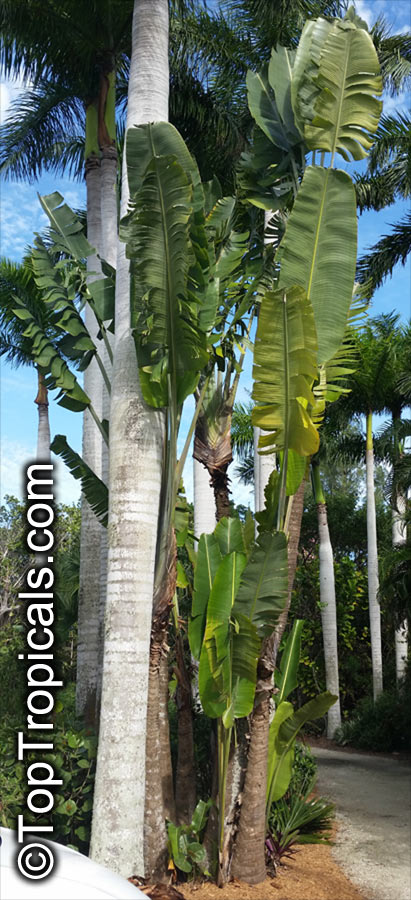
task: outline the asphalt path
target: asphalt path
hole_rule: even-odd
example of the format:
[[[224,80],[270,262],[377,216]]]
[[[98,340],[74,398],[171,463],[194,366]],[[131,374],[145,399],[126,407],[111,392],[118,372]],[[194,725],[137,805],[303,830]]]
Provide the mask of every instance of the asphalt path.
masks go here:
[[[334,858],[349,877],[371,900],[411,900],[411,770],[408,763],[391,758],[312,747],[318,763],[318,790],[321,795],[335,802],[339,828],[337,841],[333,851]]]

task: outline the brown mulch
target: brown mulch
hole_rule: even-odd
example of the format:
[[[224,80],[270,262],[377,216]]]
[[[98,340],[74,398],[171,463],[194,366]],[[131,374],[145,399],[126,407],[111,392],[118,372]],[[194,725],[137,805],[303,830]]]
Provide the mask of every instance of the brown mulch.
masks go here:
[[[173,900],[367,900],[366,895],[357,889],[342,871],[333,859],[330,845],[301,845],[292,859],[277,868],[276,878],[267,877],[264,883],[252,886],[235,880],[221,889],[211,882],[179,884],[167,894],[167,888],[163,896],[155,891],[151,892],[149,887],[141,888],[154,900],[167,900],[168,896]],[[333,828],[333,838],[337,831]],[[170,893],[175,890],[175,894]]]
[[[323,845],[302,845],[295,857],[277,869],[276,878],[268,878],[261,884],[253,886],[234,881],[221,889],[210,883],[205,883],[197,889],[194,885],[178,885],[185,900],[365,900],[365,896],[348,879],[332,858],[330,847]]]

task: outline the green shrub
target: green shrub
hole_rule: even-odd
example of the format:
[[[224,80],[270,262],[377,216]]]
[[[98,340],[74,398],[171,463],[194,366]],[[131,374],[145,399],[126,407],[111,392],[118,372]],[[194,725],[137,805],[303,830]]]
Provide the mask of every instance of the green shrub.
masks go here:
[[[169,861],[169,869],[173,867],[178,869],[182,873],[189,878],[194,878],[199,874],[209,875],[207,868],[207,858],[206,851],[201,842],[212,802],[210,798],[207,802],[199,800],[193,814],[191,823],[177,826],[169,820],[167,824]]]
[[[55,806],[51,816],[53,827],[53,839],[86,853],[89,845],[96,755],[96,738],[89,730],[85,730],[76,718],[74,710],[74,685],[70,685],[59,693],[56,705],[55,726],[53,734],[54,753],[44,752],[44,759],[52,765],[57,775],[63,782],[55,796]],[[16,731],[21,723],[8,716],[3,721],[0,728],[0,743],[2,747],[2,755],[0,759],[0,813],[1,825],[15,829],[18,814],[24,814],[25,823],[50,824],[50,816],[43,818],[26,810],[25,797],[28,793],[24,764],[16,762]],[[39,760],[38,753],[26,753],[26,764]],[[50,733],[36,735],[38,741],[50,739]]]
[[[0,682],[1,686],[0,697],[0,723],[4,721],[10,714],[19,725],[24,721],[25,699],[27,688],[27,682],[24,667],[18,659],[18,654],[27,650],[24,639],[24,627],[15,613],[10,620],[2,625],[0,632]]]
[[[408,751],[411,744],[411,700],[410,679],[409,674],[404,683],[397,689],[384,691],[375,702],[369,697],[365,698],[358,703],[354,715],[342,724],[336,733],[335,740],[342,745],[348,744],[360,749],[387,752],[395,752]]]
[[[315,759],[309,746],[297,741],[295,745],[295,753],[290,784],[288,790],[297,793],[302,793],[306,784],[316,776],[317,768],[317,764]]]

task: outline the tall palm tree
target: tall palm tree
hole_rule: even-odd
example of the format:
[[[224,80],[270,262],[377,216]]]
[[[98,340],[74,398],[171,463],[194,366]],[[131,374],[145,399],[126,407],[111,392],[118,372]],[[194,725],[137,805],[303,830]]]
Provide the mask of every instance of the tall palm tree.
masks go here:
[[[106,6],[103,17],[98,5],[77,3],[49,5],[46,10],[35,0],[29,3],[4,4],[0,15],[2,34],[0,49],[3,68],[6,73],[18,71],[33,80],[33,87],[16,105],[12,115],[3,127],[3,147],[2,168],[6,176],[36,178],[43,169],[63,170],[73,166],[79,146],[78,133],[85,129],[84,169],[87,195],[87,227],[89,241],[98,251],[86,261],[93,278],[101,271],[98,255],[102,253],[103,230],[105,248],[113,258],[113,248],[109,245],[117,233],[117,203],[112,200],[116,197],[117,161],[115,138],[115,75],[117,68],[124,72],[124,56],[132,7],[130,3],[121,4],[113,0]],[[91,563],[100,558],[103,529],[83,496],[79,600],[77,710],[93,723],[95,717],[100,635],[99,621],[104,598],[100,583],[100,566]],[[83,459],[99,477],[102,472],[103,444],[101,434],[87,409],[83,417]],[[84,375],[84,387],[100,419],[103,411],[103,380],[96,361],[92,360]],[[93,340],[98,339],[98,326],[88,305],[86,311],[86,326]],[[64,141],[65,131],[74,125],[78,129],[68,146]],[[77,171],[84,168],[77,158]],[[108,196],[102,194],[102,184]]]
[[[160,494],[164,427],[163,414],[147,407],[142,398],[130,325],[129,268],[123,245],[119,245],[117,259],[116,312],[110,438],[110,475],[109,542],[105,645],[99,743],[91,845],[92,856],[125,875],[135,872],[144,874],[144,829],[146,746],[145,728],[148,692],[148,673],[157,525]],[[168,0],[136,0],[134,7],[127,117],[127,126],[153,121],[168,121]],[[127,168],[123,165],[121,211],[126,213],[129,195]]]
[[[392,539],[393,549],[400,548],[406,544],[407,536],[405,521],[405,515],[407,504],[407,491],[401,479],[401,471],[405,448],[402,417],[409,402],[409,392],[404,390],[403,381],[409,372],[411,357],[411,326],[400,326],[398,316],[391,315],[376,321],[376,327],[381,340],[389,342],[392,349],[389,366],[385,368],[384,381],[386,390],[385,407],[392,420],[379,436],[377,443],[377,451],[382,459],[388,462],[391,467],[392,475],[390,480],[392,517]],[[408,650],[408,627],[406,619],[395,631],[396,673],[398,682],[404,677]]]
[[[351,392],[339,401],[340,410],[345,410],[348,417],[355,415],[365,415],[366,427],[365,456],[366,466],[367,536],[368,560],[368,588],[374,699],[381,693],[383,681],[381,635],[381,617],[378,596],[379,585],[377,533],[375,503],[373,415],[384,411],[386,407],[388,386],[392,383],[392,365],[394,346],[391,316],[383,316],[369,322],[361,334],[357,336],[356,343],[359,359],[357,371],[350,379]]]

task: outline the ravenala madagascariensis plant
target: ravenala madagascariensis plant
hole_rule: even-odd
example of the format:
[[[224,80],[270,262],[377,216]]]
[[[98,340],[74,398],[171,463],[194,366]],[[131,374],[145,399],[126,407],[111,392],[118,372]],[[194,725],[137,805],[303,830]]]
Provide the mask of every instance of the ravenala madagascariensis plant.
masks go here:
[[[354,187],[348,173],[333,168],[337,152],[347,160],[364,158],[378,124],[381,104],[377,98],[382,88],[377,56],[370,37],[352,10],[344,21],[319,19],[306,23],[295,56],[288,54],[288,65],[276,82],[277,55],[273,53],[267,73],[249,83],[250,107],[258,127],[257,153],[265,140],[267,166],[269,158],[265,137],[273,144],[272,161],[277,168],[278,188],[288,186],[295,199],[276,258],[280,266],[272,286],[262,299],[254,353],[253,423],[261,428],[260,449],[283,453],[279,481],[276,528],[287,529],[293,494],[304,475],[304,460],[318,449],[318,410],[313,409],[315,382],[322,383],[323,397],[327,398],[326,369],[343,342],[353,291],[356,255],[356,208]],[[264,756],[256,747],[265,747],[265,761],[268,743],[268,698],[255,707],[251,731],[251,745],[233,868],[235,876],[256,882],[264,878],[264,813],[256,799],[261,790],[261,767]],[[296,175],[295,148],[304,145],[304,156],[312,150],[312,164],[306,168],[300,184]],[[278,151],[286,149],[287,165],[278,164]],[[271,649],[269,669],[276,664]],[[317,151],[321,151],[320,165],[315,165]],[[255,755],[253,751],[254,724],[256,733]],[[300,143],[290,135],[300,133]],[[271,209],[275,209],[275,184]],[[248,198],[258,204],[261,198]]]
[[[263,149],[265,165],[271,166],[270,209],[293,206],[277,254],[277,264],[261,301],[254,356],[254,422],[261,430],[261,450],[280,454],[281,474],[273,473],[269,487],[270,501],[256,541],[244,535],[238,523],[223,518],[213,535],[200,538],[190,639],[192,652],[200,658],[199,688],[204,710],[219,723],[220,880],[226,877],[228,849],[223,833],[225,776],[234,720],[252,714],[250,748],[233,873],[254,883],[264,878],[265,812],[270,698],[280,620],[285,621],[290,582],[287,566],[287,537],[292,516],[292,500],[305,475],[307,459],[317,450],[319,441],[316,386],[320,384],[326,399],[327,366],[342,345],[353,291],[356,247],[355,194],[349,174],[333,168],[336,153],[359,160],[364,155],[378,122],[380,105],[375,95],[381,90],[377,59],[370,37],[352,14],[346,21],[317,19],[306,24],[296,55],[276,50],[264,79],[250,79],[254,93],[251,104],[258,136],[253,152]],[[216,319],[218,299],[214,280],[215,260],[210,252],[204,190],[195,164],[178,132],[165,123],[130,128],[125,146],[131,204],[120,230],[131,262],[131,318],[143,397],[148,408],[164,411],[165,444],[155,567],[147,733],[152,741],[147,768],[146,836],[152,839],[157,828],[154,857],[147,841],[146,871],[157,872],[166,846],[161,777],[156,750],[159,716],[158,672],[176,583],[176,556],[173,525],[176,496],[188,441],[176,466],[177,437],[184,399],[200,385],[200,393],[188,440],[194,430],[213,362],[210,337]],[[114,848],[108,824],[113,819],[105,784],[125,802],[124,791],[108,745],[108,713],[116,715],[114,672],[106,655],[105,717],[101,731],[92,845],[94,854],[123,869],[131,853],[118,832]],[[108,622],[121,622],[113,594]],[[123,334],[128,335],[123,312],[119,318],[122,334],[116,329],[119,353]],[[124,424],[119,421],[120,404],[113,420],[119,436]],[[307,152],[313,151],[312,165],[305,168]],[[317,150],[322,154],[320,166],[314,165]],[[136,751],[127,743],[128,752],[136,760]],[[129,548],[112,547],[112,555]],[[138,848],[134,847],[136,864],[140,865]]]

